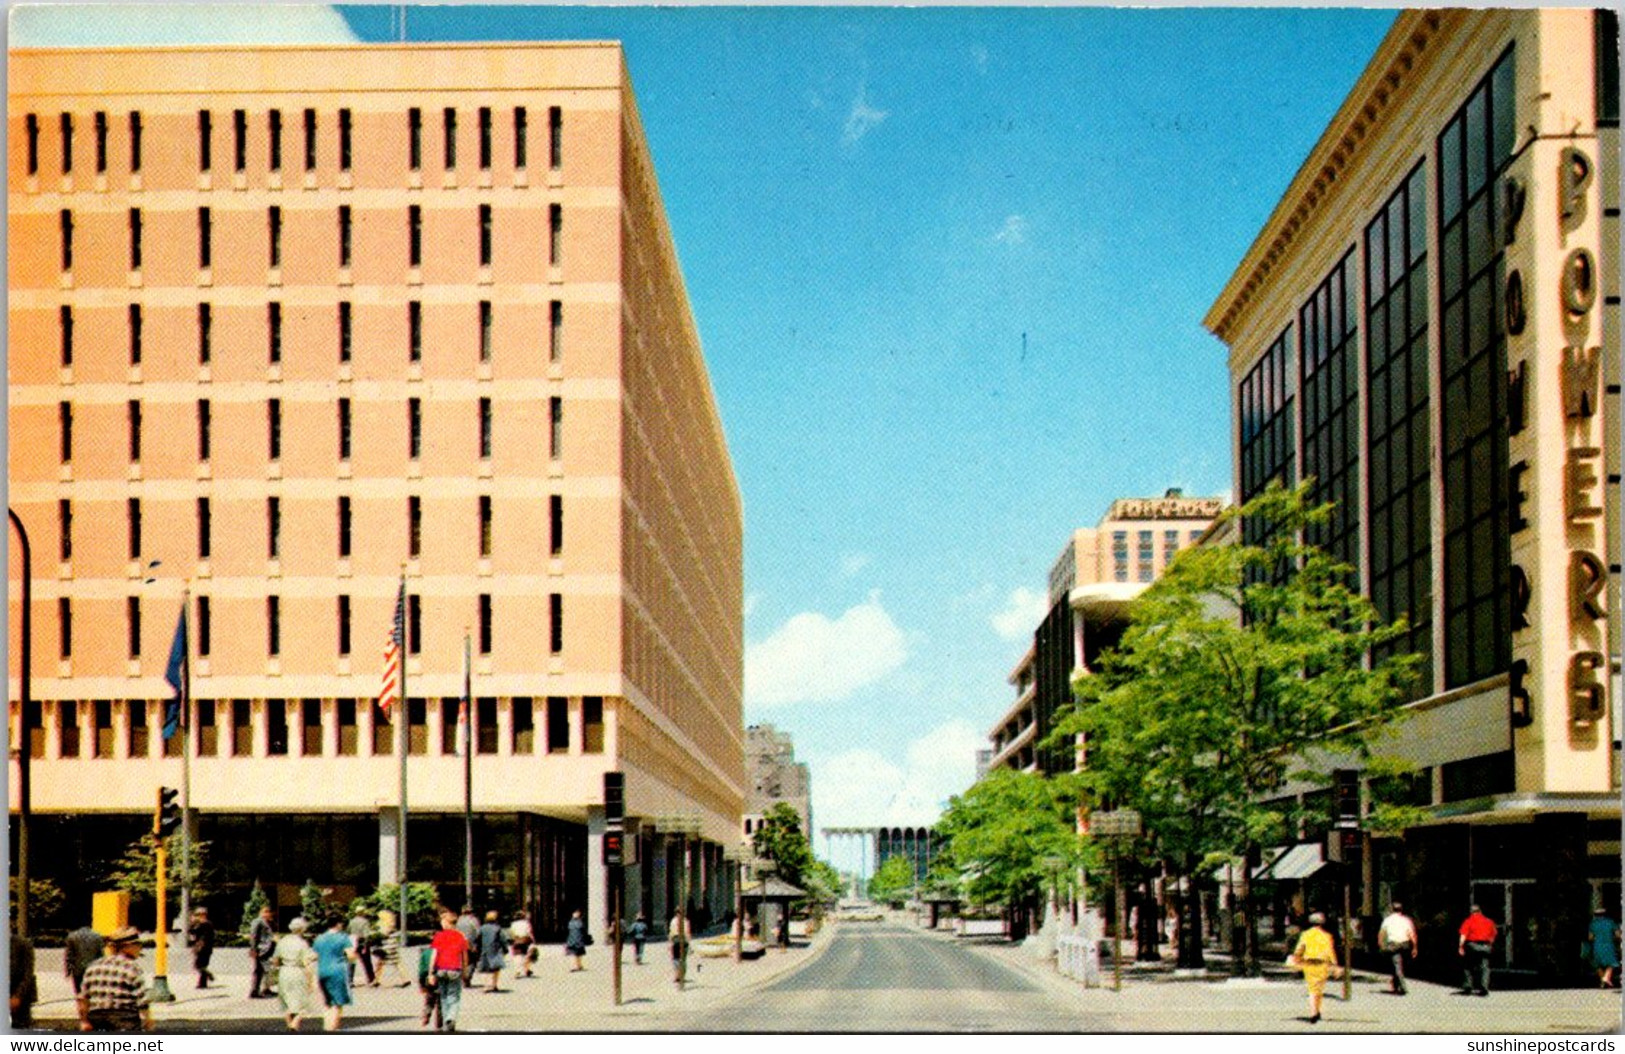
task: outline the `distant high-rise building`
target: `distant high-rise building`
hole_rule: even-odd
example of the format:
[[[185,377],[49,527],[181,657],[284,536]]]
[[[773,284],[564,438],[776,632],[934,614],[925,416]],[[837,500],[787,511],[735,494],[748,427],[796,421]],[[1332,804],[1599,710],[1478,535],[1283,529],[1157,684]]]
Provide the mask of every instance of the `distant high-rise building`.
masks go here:
[[[745,751],[747,789],[745,799],[744,834],[752,835],[766,813],[774,804],[783,803],[794,809],[800,820],[802,831],[811,842],[813,836],[809,770],[806,764],[795,760],[793,740],[788,733],[780,732],[773,724],[763,723],[746,727]]]

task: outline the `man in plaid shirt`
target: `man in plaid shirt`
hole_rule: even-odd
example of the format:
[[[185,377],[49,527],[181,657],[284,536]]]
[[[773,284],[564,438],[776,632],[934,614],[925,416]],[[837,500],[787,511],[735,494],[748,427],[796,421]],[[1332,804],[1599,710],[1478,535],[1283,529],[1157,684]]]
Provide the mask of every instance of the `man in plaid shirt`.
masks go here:
[[[113,932],[107,939],[113,953],[89,966],[85,972],[81,991],[92,1027],[99,1031],[133,1031],[152,1028],[146,983],[138,962],[142,952],[137,929],[127,926]]]

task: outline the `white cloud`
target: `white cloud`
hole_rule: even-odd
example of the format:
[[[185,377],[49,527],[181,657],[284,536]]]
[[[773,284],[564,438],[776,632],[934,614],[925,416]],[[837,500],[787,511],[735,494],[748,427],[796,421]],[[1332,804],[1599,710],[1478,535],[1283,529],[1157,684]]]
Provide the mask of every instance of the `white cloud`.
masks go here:
[[[854,144],[887,118],[888,112],[877,109],[868,102],[865,89],[860,88],[858,95],[854,100],[843,130],[843,141],[849,145]]]
[[[1026,219],[1018,214],[1012,214],[1006,217],[1002,225],[992,236],[992,240],[1001,244],[1014,245],[1023,244],[1026,240],[1028,225]]]
[[[319,5],[243,4],[42,4],[15,7],[9,23],[9,42],[11,47],[72,47],[169,44],[352,43],[358,39],[335,8]]]
[[[843,554],[840,559],[839,573],[842,578],[851,578],[868,566],[872,561],[872,557],[868,553],[855,552]]]
[[[840,701],[898,668],[908,658],[904,634],[881,605],[876,591],[863,603],[849,609],[833,620],[819,612],[804,612],[793,616],[763,640],[747,646],[745,661],[746,702],[749,708],[769,707],[805,701],[824,702]]]
[[[748,593],[744,596],[742,615],[748,618],[758,606],[760,599],[760,593]]]
[[[1038,627],[1048,612],[1049,604],[1046,596],[1023,587],[1016,587],[1008,596],[1003,607],[990,617],[990,622],[998,636],[1005,640],[1016,640],[1032,634]]]

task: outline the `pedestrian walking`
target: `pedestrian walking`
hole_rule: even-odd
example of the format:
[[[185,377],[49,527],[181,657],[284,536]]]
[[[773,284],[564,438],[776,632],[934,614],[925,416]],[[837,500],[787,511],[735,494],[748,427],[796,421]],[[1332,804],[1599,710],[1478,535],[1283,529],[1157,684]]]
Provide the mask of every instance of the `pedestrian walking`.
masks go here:
[[[373,931],[373,926],[365,908],[358,903],[348,925],[348,932],[354,945],[355,957],[350,963],[348,970],[349,978],[353,988],[355,981],[355,972],[357,964],[362,968],[367,986],[378,987],[373,961],[371,943]]]
[[[514,969],[516,977],[531,977],[536,954],[534,940],[534,931],[527,912],[522,910],[517,913],[510,927],[511,949],[515,962]]]
[[[400,942],[396,932],[396,915],[388,909],[382,909],[378,912],[377,927],[377,935],[374,947],[378,959],[376,979],[381,984],[386,972],[392,971],[399,980],[398,986],[403,987],[411,983],[406,977],[400,963]]]
[[[1619,942],[1621,926],[1611,918],[1605,908],[1597,908],[1589,926],[1588,941],[1588,957],[1597,972],[1601,989],[1620,988],[1616,973],[1620,965]]]
[[[1391,967],[1390,991],[1396,995],[1403,996],[1407,994],[1405,979],[1406,960],[1415,957],[1418,953],[1419,942],[1417,930],[1412,919],[1403,912],[1402,904],[1396,900],[1390,906],[1390,911],[1381,924],[1378,935],[1379,948],[1390,957]]]
[[[87,1008],[82,995],[82,981],[87,968],[93,963],[103,957],[107,949],[106,938],[88,924],[67,933],[64,944],[64,974],[70,980],[74,994],[81,1031],[90,1031],[92,1026],[87,1015]]]
[[[10,1024],[13,1029],[27,1029],[33,1026],[32,1012],[37,998],[37,980],[35,974],[35,950],[32,942],[14,930],[10,934],[8,967]]]
[[[142,952],[137,929],[126,925],[108,934],[107,943],[110,953],[90,964],[83,974],[82,994],[90,1027],[97,1031],[134,1031],[152,1028],[146,981],[138,962]]]
[[[489,992],[499,992],[500,971],[509,949],[508,935],[498,922],[498,913],[493,910],[487,912],[484,922],[478,932],[478,971],[490,974]]]
[[[290,1031],[298,1031],[302,1017],[309,1011],[313,1002],[312,991],[317,955],[303,936],[309,926],[303,917],[295,917],[289,924],[289,932],[274,944],[273,950],[267,961],[270,968],[275,970],[277,994],[282,1006],[287,1026]]]
[[[579,910],[573,912],[567,924],[567,931],[564,954],[572,960],[571,972],[580,972],[583,968],[583,959],[586,953],[587,945],[591,940],[581,913]]]
[[[475,951],[478,946],[478,935],[480,924],[472,906],[465,904],[456,921],[456,928],[463,936],[470,950],[466,963],[464,977],[465,986],[471,985],[475,966]]]
[[[690,925],[685,913],[680,909],[669,922],[668,929],[668,936],[675,983],[681,988],[686,978],[687,953],[691,937]]]
[[[641,966],[644,962],[644,950],[648,937],[649,927],[645,916],[641,911],[628,929],[628,934],[633,944],[635,955],[635,963]]]
[[[432,945],[424,945],[418,957],[417,975],[418,984],[423,1001],[421,1017],[421,1027],[428,1028],[432,1021],[437,1030],[442,1027],[443,1021],[440,1010],[439,994],[435,982],[434,962],[436,951]]]
[[[1462,958],[1464,971],[1461,994],[1473,993],[1482,996],[1488,996],[1490,970],[1489,959],[1497,933],[1497,928],[1494,922],[1486,917],[1478,904],[1472,904],[1468,916],[1459,927],[1458,955]]]
[[[1308,1023],[1315,1024],[1321,1020],[1322,1000],[1327,979],[1339,969],[1333,939],[1324,928],[1325,918],[1323,914],[1316,912],[1309,915],[1309,927],[1300,935],[1289,961],[1294,967],[1302,971],[1308,992],[1310,1012]]]
[[[469,943],[457,927],[458,917],[449,909],[443,909],[440,918],[441,928],[431,941],[434,971],[432,983],[436,989],[442,1026],[446,1032],[454,1032],[459,1014],[463,982],[468,967]]]
[[[216,930],[208,917],[207,908],[199,907],[193,911],[188,937],[189,946],[192,952],[194,969],[198,976],[197,989],[206,989],[215,977],[209,969],[216,940]]]
[[[251,998],[269,998],[272,994],[269,989],[270,975],[270,961],[276,946],[276,937],[273,924],[274,914],[271,907],[267,906],[262,908],[258,915],[251,924],[248,937],[251,965],[251,982],[249,994]]]
[[[343,1008],[352,1003],[350,972],[357,957],[353,939],[348,933],[342,916],[335,914],[329,919],[325,931],[313,941],[313,950],[316,956],[318,986],[324,1002],[324,1031],[336,1031],[341,1023]]]

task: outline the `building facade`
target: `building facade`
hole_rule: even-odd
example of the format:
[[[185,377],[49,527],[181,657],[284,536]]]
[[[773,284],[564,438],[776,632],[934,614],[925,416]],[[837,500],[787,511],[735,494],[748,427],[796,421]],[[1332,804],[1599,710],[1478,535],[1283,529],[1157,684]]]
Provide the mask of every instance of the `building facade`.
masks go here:
[[[1103,651],[1117,644],[1126,625],[1128,604],[1167,568],[1179,551],[1197,542],[1222,510],[1221,498],[1186,498],[1178,489],[1169,489],[1162,498],[1125,498],[1116,500],[1096,527],[1075,530],[1047,577],[1049,610],[1034,635],[1033,641],[1008,678],[1017,696],[989,733],[993,752],[988,766],[1054,774],[1073,770],[1077,760],[1072,749],[1044,745],[1060,712],[1071,705],[1073,677],[1089,672]]]
[[[767,722],[746,727],[746,778],[747,788],[743,833],[747,839],[755,833],[767,811],[775,804],[784,803],[794,809],[800,821],[802,831],[811,843],[813,835],[809,769],[806,764],[795,760],[794,746],[791,736]]]
[[[1385,618],[1408,617],[1410,633],[1391,647],[1425,659],[1398,741],[1380,748],[1414,765],[1409,799],[1430,817],[1398,838],[1367,839],[1360,866],[1364,915],[1375,915],[1398,894],[1422,926],[1423,968],[1444,976],[1454,969],[1454,928],[1474,900],[1504,927],[1494,965],[1511,975],[1557,978],[1578,970],[1573,950],[1594,905],[1620,910],[1618,663],[1619,303],[1618,36],[1614,14],[1584,10],[1406,12],[1400,16],[1207,316],[1205,325],[1230,347],[1237,496],[1244,502],[1274,481],[1311,480],[1316,500],[1336,502],[1333,519],[1310,539],[1356,567],[1360,586]]]
[[[605,918],[602,774],[623,771],[638,863],[627,869],[627,908],[665,919],[685,884],[701,918],[732,902],[721,847],[736,841],[743,801],[741,502],[622,54],[614,43],[12,51],[9,92],[9,497],[32,542],[33,706],[23,715],[15,668],[9,698],[33,760],[34,872],[66,884],[74,910],[121,848],[148,826],[156,786],[179,786],[183,738],[161,737],[166,665],[185,589],[190,619],[191,805],[228,918],[256,878],[280,896],[310,878],[344,895],[393,879],[398,767],[392,728],[377,706],[384,647],[402,580],[410,800],[407,877],[461,887],[463,779],[457,741],[466,649],[470,656],[476,897],[489,906],[530,908],[544,933],[558,932],[574,908]]]

